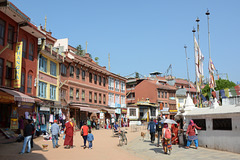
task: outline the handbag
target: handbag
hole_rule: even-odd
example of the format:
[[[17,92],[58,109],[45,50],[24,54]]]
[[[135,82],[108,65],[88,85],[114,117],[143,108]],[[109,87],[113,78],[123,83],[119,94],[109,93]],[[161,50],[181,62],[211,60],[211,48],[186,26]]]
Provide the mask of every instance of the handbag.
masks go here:
[[[198,132],[196,128],[195,129],[195,134],[198,135]]]

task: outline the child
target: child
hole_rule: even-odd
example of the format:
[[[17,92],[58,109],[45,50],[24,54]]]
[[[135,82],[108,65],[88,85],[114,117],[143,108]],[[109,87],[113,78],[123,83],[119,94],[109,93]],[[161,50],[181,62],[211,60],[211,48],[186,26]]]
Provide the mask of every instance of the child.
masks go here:
[[[89,144],[89,149],[92,149],[92,142],[94,139],[93,133],[92,135],[90,128],[88,132],[90,133],[87,135],[87,140]]]

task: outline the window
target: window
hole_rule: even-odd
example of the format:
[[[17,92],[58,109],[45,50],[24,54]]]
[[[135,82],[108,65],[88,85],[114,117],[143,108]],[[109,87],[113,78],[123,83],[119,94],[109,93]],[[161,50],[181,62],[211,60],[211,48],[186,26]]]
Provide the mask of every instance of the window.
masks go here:
[[[30,42],[29,45],[29,60],[32,60],[33,62],[34,50],[34,44]]]
[[[52,85],[50,85],[50,99],[55,100],[56,98],[56,86]]]
[[[92,92],[89,92],[89,102],[92,102]]]
[[[193,119],[194,123],[199,127],[201,127],[201,130],[206,130],[206,120],[204,119]]]
[[[9,46],[9,49],[13,49],[13,45],[14,33],[14,27],[10,25],[8,27],[8,33],[7,42]]]
[[[0,58],[0,85],[2,85],[3,79],[3,67],[4,63],[3,65],[4,61],[4,60]],[[0,21],[1,23],[1,18]]]
[[[99,78],[99,85],[101,85],[102,79],[100,75]]]
[[[106,104],[106,96],[107,95],[103,94],[103,104]]]
[[[97,103],[97,93],[94,93],[94,103]]]
[[[158,91],[158,98],[160,98],[160,91]]]
[[[162,96],[163,99],[164,97],[164,92],[161,92]]]
[[[39,63],[39,70],[45,72],[47,72],[47,59],[41,55],[40,54]]]
[[[85,80],[85,70],[82,70],[82,80]]]
[[[167,108],[168,106],[166,102],[164,107]]]
[[[61,98],[63,101],[66,97],[66,90],[65,89],[61,89]]]
[[[165,92],[165,98],[167,98],[167,92]]]
[[[130,116],[136,116],[136,109],[129,109],[130,113]]]
[[[47,84],[43,82],[39,81],[39,85],[38,94],[39,97],[46,98],[46,92]]]
[[[227,118],[223,119],[213,119],[213,130],[232,130],[232,119],[230,118]]]
[[[104,88],[106,84],[106,79],[107,78],[103,77],[103,84]]]
[[[11,82],[13,78],[12,74],[13,76],[13,73],[12,62],[7,61],[6,66],[6,77],[5,84],[7,87],[11,87]]]
[[[4,41],[5,35],[5,20],[4,22],[1,18],[0,20],[0,45],[4,46],[4,42],[5,40]]]
[[[114,105],[114,94],[113,93],[109,93],[108,96],[109,96],[108,99],[108,105],[111,106],[112,106],[113,103]]]
[[[116,107],[121,107],[119,106],[120,104],[120,95],[119,94],[115,94],[115,101]]]
[[[51,61],[50,62],[50,74],[54,76],[56,76],[56,72],[57,66],[56,68],[56,63],[55,63]]]
[[[76,100],[79,100],[79,89],[76,89]]]
[[[98,75],[94,74],[94,84],[97,84],[97,76]]]
[[[25,74],[26,73],[22,72],[21,79],[21,87],[19,91],[21,92],[25,92]]]
[[[76,68],[76,78],[79,79],[80,75],[80,69],[78,68]]]
[[[22,57],[25,58],[26,58],[27,48],[27,43],[26,39],[22,39],[23,44],[22,49]]]
[[[103,95],[99,94],[99,101],[100,105],[102,101],[102,96]]]
[[[73,99],[73,88],[70,88],[70,99]]]
[[[114,90],[114,79],[111,77],[109,77],[108,82],[109,80],[108,86],[109,91],[110,90]]]
[[[123,95],[121,95],[121,103],[122,105],[126,104],[125,96]]]
[[[115,82],[115,91],[119,91],[119,80],[116,79]]]
[[[89,73],[89,82],[92,83],[92,73]]]
[[[85,101],[85,92],[86,91],[82,90],[82,101]]]
[[[70,66],[70,77],[74,78],[72,77],[74,77],[74,67],[72,66]]]
[[[65,65],[63,64],[61,64],[61,74],[62,76],[66,76],[67,72],[67,69]]]
[[[27,93],[32,93],[32,75],[28,74],[27,88]]]
[[[121,92],[124,93],[125,93],[125,82],[123,81],[121,81]]]

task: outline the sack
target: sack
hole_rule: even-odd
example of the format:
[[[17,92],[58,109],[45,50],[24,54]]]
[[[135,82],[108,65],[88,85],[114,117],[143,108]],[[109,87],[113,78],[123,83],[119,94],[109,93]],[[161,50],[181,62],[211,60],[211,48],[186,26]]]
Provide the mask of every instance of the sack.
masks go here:
[[[198,135],[198,132],[196,128],[195,129],[195,134]]]
[[[165,129],[164,131],[165,133],[164,134],[166,139],[171,139],[171,133],[170,129]]]

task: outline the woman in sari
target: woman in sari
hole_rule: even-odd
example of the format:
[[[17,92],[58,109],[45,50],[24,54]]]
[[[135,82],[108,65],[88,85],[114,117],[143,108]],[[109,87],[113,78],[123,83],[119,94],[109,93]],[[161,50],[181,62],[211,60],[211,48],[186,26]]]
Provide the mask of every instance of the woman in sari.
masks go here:
[[[196,148],[197,150],[198,146],[198,140],[197,136],[195,132],[195,129],[202,129],[196,125],[193,121],[194,120],[190,120],[190,122],[186,133],[188,136],[187,144],[186,149],[188,149],[192,141],[194,141]]]
[[[74,125],[72,121],[72,119],[70,119],[65,125],[65,131],[64,129],[65,137],[64,143],[65,149],[70,149],[70,146],[72,149],[73,145],[73,137],[74,129]]]
[[[164,126],[162,130],[162,143],[163,149],[165,154],[167,154],[168,149],[169,150],[169,154],[170,154],[172,149],[171,136],[171,131],[168,127],[168,124],[166,123],[164,123]]]
[[[171,128],[172,130],[172,144],[174,145],[178,144],[178,125],[176,124],[172,124]]]

